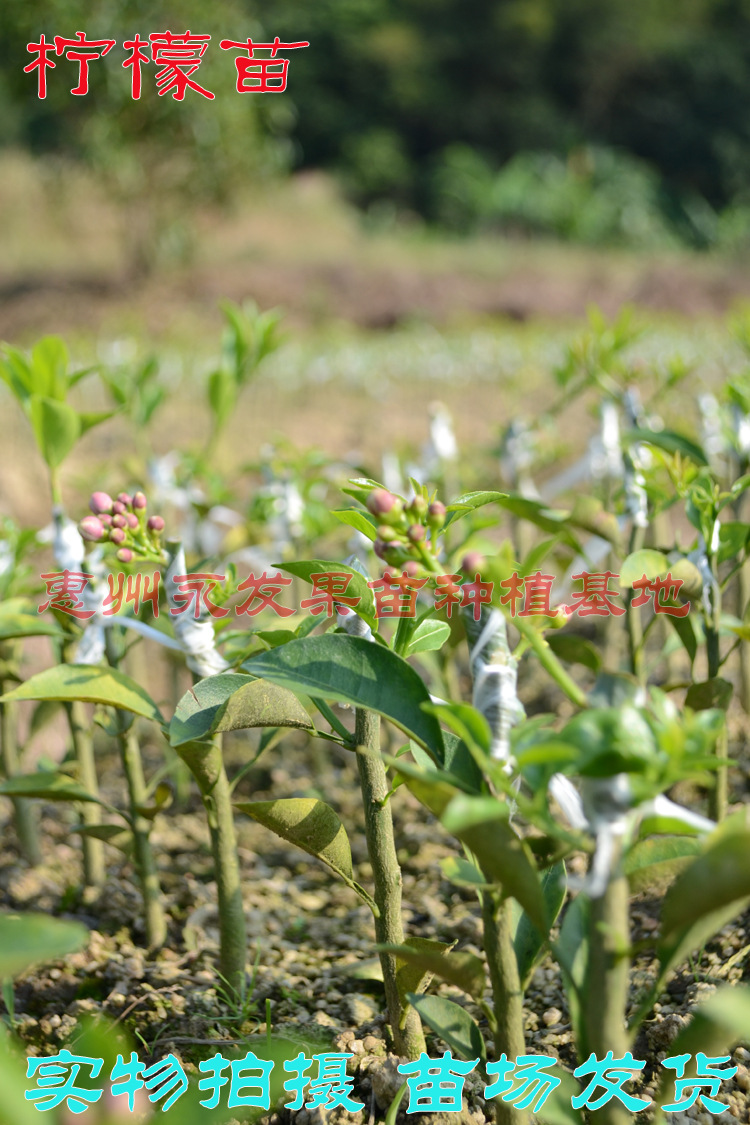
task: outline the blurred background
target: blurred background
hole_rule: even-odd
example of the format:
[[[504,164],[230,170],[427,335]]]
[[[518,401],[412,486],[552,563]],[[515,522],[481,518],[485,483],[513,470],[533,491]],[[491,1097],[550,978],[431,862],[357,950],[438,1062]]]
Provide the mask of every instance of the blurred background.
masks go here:
[[[201,414],[188,409],[192,384],[212,364],[222,323],[218,302],[224,298],[283,309],[288,344],[268,359],[247,403],[242,432],[309,440],[311,413],[332,453],[374,441],[371,404],[361,405],[363,393],[389,402],[389,439],[425,436],[425,393],[437,393],[455,412],[460,438],[490,437],[508,418],[509,394],[527,410],[545,395],[545,378],[573,327],[593,302],[609,317],[629,303],[716,378],[715,323],[750,291],[750,3],[746,0],[376,0],[224,0],[153,4],[137,0],[30,0],[0,8],[0,337],[24,347],[48,331],[64,334],[76,358],[129,364],[157,349],[166,388],[188,404],[177,421],[188,441],[201,431]],[[189,90],[183,102],[156,94],[153,66],[145,66],[141,100],[132,100],[122,42],[169,28],[213,36],[196,78],[217,96],[210,101]],[[219,39],[274,38],[312,44],[290,54],[288,90],[280,94],[237,94],[234,53],[220,50]],[[26,44],[77,32],[118,41],[108,57],[91,63],[89,95],[73,96],[78,64],[58,57],[41,101]]]

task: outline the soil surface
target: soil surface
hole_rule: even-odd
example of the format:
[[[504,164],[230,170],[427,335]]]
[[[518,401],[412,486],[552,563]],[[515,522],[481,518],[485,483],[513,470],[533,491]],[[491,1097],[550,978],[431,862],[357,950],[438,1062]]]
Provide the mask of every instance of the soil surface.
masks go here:
[[[366,906],[324,868],[243,815],[237,818],[244,901],[254,966],[252,987],[244,1011],[225,1002],[213,967],[217,949],[217,919],[208,832],[202,808],[193,797],[185,808],[177,804],[155,819],[153,841],[171,919],[168,945],[151,961],[145,954],[132,866],[117,850],[108,851],[108,880],[101,893],[79,891],[81,872],[77,839],[69,831],[75,815],[63,805],[43,806],[44,864],[32,870],[17,858],[7,804],[1,803],[0,902],[5,909],[31,909],[85,922],[91,933],[85,950],[26,974],[15,984],[15,1022],[28,1054],[47,1055],[75,1043],[84,1017],[106,1018],[131,1045],[148,1065],[172,1052],[196,1075],[198,1062],[265,1031],[268,1009],[273,1035],[297,1041],[303,1054],[337,1050],[351,1055],[347,1071],[354,1077],[353,1097],[365,1106],[359,1112],[274,1109],[270,1122],[324,1125],[380,1121],[401,1084],[384,1019],[384,998],[374,958],[372,918]],[[403,787],[393,799],[399,857],[403,867],[405,924],[408,934],[456,943],[456,949],[481,954],[481,919],[474,893],[453,886],[442,877],[439,860],[455,854],[454,843]],[[334,807],[349,831],[357,880],[370,887],[356,769],[348,752],[293,734],[270,751],[239,784],[238,798],[258,800],[319,795]],[[645,1021],[633,1052],[647,1064],[635,1093],[653,1097],[659,1064],[696,1005],[724,983],[750,980],[750,915],[748,911],[711,940],[699,956],[676,972]],[[553,1056],[569,1067],[576,1065],[567,1005],[557,969],[548,958],[538,967],[524,1002],[528,1051]],[[699,1106],[670,1118],[675,1124],[749,1122],[750,1051],[738,1046],[733,1055],[738,1075],[721,1086],[726,1112],[713,1117]],[[457,1125],[480,1125],[491,1117],[478,1074],[467,1078],[463,1114],[449,1117]],[[640,895],[632,905],[633,939],[646,943],[656,930],[661,899]],[[116,760],[103,742],[99,756],[103,792],[114,805],[125,801]],[[652,955],[638,954],[631,975],[632,1007],[656,971]],[[459,989],[439,983],[430,989],[465,1006],[478,1020],[490,1052],[493,1046],[483,1013]],[[248,737],[236,735],[226,738],[231,774],[248,759]],[[145,743],[147,767],[152,772],[162,763],[159,747]],[[750,776],[749,762],[743,761],[735,772],[735,797]],[[429,1055],[439,1056],[447,1047],[428,1030]],[[583,872],[583,856],[571,862],[572,872]],[[442,1125],[442,1115],[429,1114],[422,1120]],[[95,1108],[88,1111],[92,1125],[101,1120]],[[407,1120],[403,1101],[398,1120]]]

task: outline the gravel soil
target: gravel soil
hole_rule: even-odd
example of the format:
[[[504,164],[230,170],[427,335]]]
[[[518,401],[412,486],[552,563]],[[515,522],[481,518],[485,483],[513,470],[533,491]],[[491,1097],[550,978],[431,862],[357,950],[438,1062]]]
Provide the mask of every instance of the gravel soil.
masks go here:
[[[244,900],[254,968],[252,993],[242,1012],[224,1000],[213,968],[219,939],[207,826],[201,805],[194,799],[184,809],[174,805],[156,818],[152,837],[171,921],[168,945],[150,961],[141,944],[140,903],[130,863],[120,852],[108,848],[108,881],[101,893],[80,892],[80,849],[69,829],[76,819],[73,810],[61,804],[41,806],[45,862],[33,870],[18,859],[8,802],[0,802],[0,908],[38,911],[85,922],[91,933],[85,950],[27,973],[15,982],[15,1023],[28,1055],[49,1055],[74,1042],[83,1017],[104,1017],[127,1035],[143,1061],[153,1062],[173,1051],[189,1073],[224,1046],[265,1031],[268,1010],[273,1034],[299,1040],[306,1056],[321,1051],[349,1052],[348,1072],[354,1076],[353,1097],[365,1104],[359,1112],[275,1109],[269,1119],[273,1124],[326,1125],[380,1122],[403,1080],[389,1046],[381,984],[375,979],[372,918],[366,906],[325,868],[243,815],[237,817]],[[458,950],[481,954],[481,917],[474,895],[443,880],[438,861],[456,853],[453,841],[402,786],[392,800],[403,883],[406,933],[455,943]],[[294,733],[267,754],[239,784],[239,799],[320,796],[334,807],[349,831],[357,881],[371,886],[355,765],[349,753]],[[636,1093],[654,1094],[656,1069],[697,1004],[722,984],[750,980],[750,915],[748,911],[709,942],[699,957],[675,973],[644,1023],[633,1053],[647,1064]],[[568,1013],[558,971],[548,957],[537,970],[524,1001],[528,1051],[558,1057],[568,1068],[576,1064]],[[750,1122],[750,1051],[740,1045],[733,1054],[737,1077],[723,1083],[719,1095],[728,1110],[715,1117],[697,1105],[685,1114],[670,1114],[671,1122]],[[450,1120],[480,1125],[491,1118],[491,1107],[482,1099],[483,1081],[474,1073],[466,1081],[463,1113]],[[660,898],[640,895],[632,904],[632,936],[638,942],[654,935],[660,908]],[[114,804],[124,799],[117,763],[103,744],[100,760],[102,790]],[[656,970],[652,956],[639,954],[630,973],[632,1006]],[[480,1023],[491,1056],[492,1045],[484,1016],[459,989],[435,982],[431,989],[466,1006]],[[247,736],[227,738],[226,755],[234,771],[248,758]],[[160,748],[145,744],[148,769],[160,766]],[[446,1046],[428,1030],[429,1055],[441,1055]],[[747,763],[739,765],[734,781],[747,787]],[[573,858],[572,870],[582,870],[583,857]],[[423,1117],[438,1125],[443,1113]],[[407,1120],[403,1100],[398,1120]],[[633,1120],[648,1121],[648,1110]]]

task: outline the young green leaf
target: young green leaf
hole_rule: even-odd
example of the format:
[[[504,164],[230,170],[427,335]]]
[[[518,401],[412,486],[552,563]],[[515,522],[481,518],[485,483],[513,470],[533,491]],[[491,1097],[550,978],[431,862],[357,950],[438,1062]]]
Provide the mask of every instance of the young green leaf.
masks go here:
[[[478,1001],[482,999],[487,987],[484,962],[478,956],[464,952],[448,952],[449,947],[441,943],[431,943],[444,946],[442,951],[435,948],[427,948],[406,943],[402,945],[377,945],[378,950],[397,954],[400,959],[409,963],[429,977],[435,976],[461,989]],[[414,988],[408,991],[418,991]]]
[[[447,807],[441,818],[444,827],[468,846],[476,857],[488,881],[501,884],[505,893],[515,898],[526,911],[537,929],[546,937],[549,931],[550,923],[539,877],[528,847],[516,834],[509,822],[509,811],[506,803],[494,797],[470,797],[460,794],[455,797]]]
[[[68,455],[80,437],[81,427],[79,416],[73,408],[64,402],[33,395],[30,400],[30,419],[38,447],[45,462],[52,469],[59,467]]]
[[[131,678],[114,669],[88,665],[65,664],[57,666],[36,674],[13,690],[0,697],[0,701],[17,700],[50,700],[91,702],[116,707],[152,720],[163,726],[164,720],[156,704],[145,690]]]
[[[306,711],[291,692],[265,681],[234,673],[221,673],[202,680],[189,689],[179,702],[169,726],[170,744],[175,747],[210,737],[217,732],[256,727],[285,727],[312,728],[312,723]]]
[[[371,907],[377,910],[373,901],[364,889],[354,880],[350,845],[345,829],[334,810],[323,801],[312,798],[291,798],[262,802],[243,802],[236,804],[236,808],[272,830],[275,834],[321,860]]]
[[[39,770],[30,774],[17,774],[0,782],[0,796],[35,798],[51,801],[78,801],[99,803],[97,798],[90,794],[72,778],[57,772]]]
[[[429,694],[423,681],[410,665],[388,649],[361,638],[329,633],[296,640],[274,650],[257,655],[242,665],[249,673],[305,695],[344,702],[377,712],[391,721],[431,752],[438,764],[442,763],[444,751],[442,733],[436,718],[422,709],[422,704],[429,703]]]
[[[418,995],[410,993],[407,998],[420,1016],[445,1043],[462,1059],[469,1061],[479,1058],[483,1066],[486,1062],[486,1048],[478,1025],[464,1008],[452,1001],[434,995]]]
[[[411,635],[405,655],[410,656],[429,651],[437,651],[444,645],[451,635],[451,627],[448,623],[432,618],[427,618],[418,623]]]
[[[526,989],[546,943],[544,939],[525,911],[518,908],[518,912],[513,940],[522,990]],[[567,890],[565,865],[561,861],[547,869],[541,876],[542,892],[545,903],[545,912],[551,927],[555,923],[566,897]]]
[[[633,892],[637,892],[656,889],[661,890],[666,883],[670,882],[704,849],[700,840],[690,836],[659,836],[655,838],[639,840],[628,852],[623,866]]]
[[[312,584],[314,574],[324,574],[339,573],[347,575],[349,579],[344,597],[349,598],[359,598],[358,604],[353,607],[358,615],[364,619],[373,629],[377,631],[377,621],[373,591],[368,585],[368,580],[358,569],[341,563],[323,560],[310,560],[305,561],[276,564],[278,569],[289,573]]]
[[[13,978],[39,962],[56,960],[81,949],[86,945],[89,935],[87,928],[79,923],[55,919],[43,914],[25,913],[0,913],[0,979]]]

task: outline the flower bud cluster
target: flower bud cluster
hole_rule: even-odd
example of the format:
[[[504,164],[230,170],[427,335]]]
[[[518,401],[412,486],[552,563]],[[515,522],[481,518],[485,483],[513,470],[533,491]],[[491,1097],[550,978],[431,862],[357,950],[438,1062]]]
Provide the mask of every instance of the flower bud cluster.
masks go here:
[[[391,565],[404,569],[408,567],[416,573],[419,563],[431,571],[437,563],[439,535],[446,521],[446,507],[439,501],[430,502],[422,495],[417,495],[408,502],[384,489],[374,489],[367,498],[367,507],[370,513],[380,520],[374,545],[376,555]]]
[[[91,496],[89,504],[92,514],[83,518],[77,527],[83,539],[93,542],[110,543],[118,548],[116,556],[119,561],[126,564],[138,559],[162,563],[166,556],[159,540],[165,526],[163,518],[157,515],[147,516],[147,499],[143,491],[137,491],[132,495],[123,491],[114,499],[104,491],[94,491]]]

